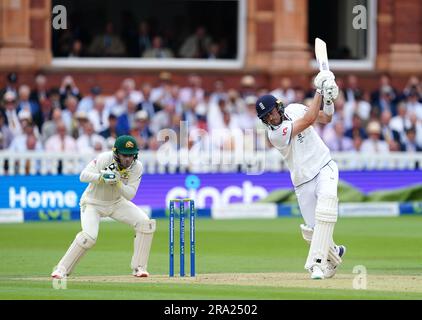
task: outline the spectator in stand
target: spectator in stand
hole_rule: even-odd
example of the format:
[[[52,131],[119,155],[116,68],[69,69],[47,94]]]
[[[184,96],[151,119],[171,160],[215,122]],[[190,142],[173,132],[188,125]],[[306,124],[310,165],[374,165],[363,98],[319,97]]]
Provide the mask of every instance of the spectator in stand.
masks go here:
[[[373,104],[373,106],[379,110],[379,114],[385,111],[388,111],[394,115],[398,114],[397,113],[396,94],[394,90],[391,86],[384,86],[380,88],[378,95],[378,99]]]
[[[207,113],[210,107],[211,101],[211,96],[210,92],[206,91],[204,94],[204,99],[196,105],[195,110],[195,111],[197,118],[197,127],[198,129],[207,130]]]
[[[185,104],[190,102],[194,97],[198,103],[199,102],[203,100],[204,95],[204,91],[202,87],[202,80],[200,76],[194,74],[190,74],[188,78],[188,86],[184,87],[180,90],[179,99],[180,97],[181,102]]]
[[[86,132],[84,131],[85,125],[89,122],[89,117],[88,113],[81,111],[77,111],[79,112],[76,112],[74,117],[76,120],[77,125],[75,129],[78,131],[75,131],[74,130],[74,135],[75,139],[76,139]]]
[[[239,127],[243,130],[247,130],[256,129],[259,122],[257,121],[258,119],[256,115],[256,109],[255,104],[256,106],[257,97],[255,96],[248,96],[245,100],[246,108],[246,112],[240,114],[236,116],[236,114],[232,113],[231,112],[232,121],[237,121]]]
[[[212,60],[223,58],[221,53],[221,49],[220,44],[216,42],[212,42],[210,45],[209,50],[207,55],[207,59]]]
[[[149,83],[144,83],[141,88],[141,92],[143,97],[142,101],[138,104],[137,109],[140,110],[145,110],[148,114],[148,118],[151,119],[155,114],[157,112],[160,110],[160,106],[156,103],[152,101],[151,97],[152,87]]]
[[[136,104],[138,104],[142,101],[143,97],[142,93],[140,91],[136,90],[136,83],[134,79],[132,78],[127,78],[122,81],[120,89],[124,91],[125,95],[125,100],[128,101],[130,100]]]
[[[173,124],[174,123],[173,119],[176,115],[176,108],[175,104],[174,104],[169,101],[165,104],[163,109],[156,113],[152,119],[151,120],[150,128],[151,130],[154,134],[158,134],[159,130],[170,128]]]
[[[234,113],[241,114],[247,111],[246,105],[245,104],[245,100],[241,98],[239,93],[237,90],[233,89],[229,89],[225,99],[224,95],[221,99],[226,101],[226,107],[229,112]]]
[[[118,35],[114,31],[114,26],[112,22],[108,22],[105,27],[104,33],[95,37],[88,50],[91,55],[95,57],[121,57],[126,55],[126,49],[122,41]]]
[[[83,134],[76,140],[78,151],[82,153],[102,152],[107,150],[107,143],[103,136],[99,135],[94,132],[94,128],[92,124],[88,120],[83,127]]]
[[[378,107],[382,111],[387,108],[388,109],[388,104],[386,107],[384,100],[388,100],[388,98],[392,98],[392,102],[397,103],[398,93],[396,89],[392,85],[391,81],[391,77],[388,73],[384,73],[380,75],[379,82],[379,87],[371,93],[371,101],[370,99],[371,104]],[[395,115],[395,110],[393,109],[388,110],[394,115]],[[390,97],[381,97],[386,94]]]
[[[6,92],[13,92],[17,97],[18,92],[17,91],[17,84],[18,78],[16,73],[12,72],[12,73],[7,74],[6,79],[6,86],[2,89],[0,91],[0,101],[3,100],[4,96]]]
[[[256,82],[255,77],[254,77],[251,75],[246,75],[242,77],[240,81],[240,95],[243,99],[250,95],[255,96],[256,96]]]
[[[405,136],[405,131],[406,129],[411,127],[411,123],[408,117],[407,116],[407,112],[406,103],[403,101],[398,104],[397,109],[397,115],[391,119],[389,125],[392,130],[396,132],[399,136],[399,143],[403,143]]]
[[[57,133],[49,138],[45,143],[45,151],[53,153],[58,153],[63,152],[74,153],[78,152],[76,141],[74,138],[67,134],[66,125],[62,122],[57,122]]]
[[[31,117],[33,121],[37,126],[40,131],[42,123],[43,122],[40,107],[36,101],[34,101],[30,100],[30,87],[26,85],[23,85],[19,87],[18,103],[17,108],[17,112],[24,111],[28,111],[31,115]]]
[[[333,129],[334,132],[329,137],[325,137],[324,141],[327,145],[331,151],[341,152],[344,151],[353,151],[354,149],[353,140],[349,137],[345,136],[344,126],[343,122],[339,121],[338,121],[334,124]]]
[[[97,97],[101,94],[102,90],[100,86],[94,85],[96,86],[91,87],[90,92],[90,94],[82,98],[79,102],[77,110],[89,113],[90,112],[94,109],[94,102],[96,98]]]
[[[41,129],[40,129],[42,132],[42,127],[44,124],[49,118],[52,111],[52,107],[51,103],[49,99],[42,99],[41,102],[40,107],[40,111],[42,122]]]
[[[34,125],[32,117],[30,111],[26,110],[21,110],[18,114],[18,116],[22,130],[23,131],[25,131],[25,128],[30,125],[30,126],[34,126],[34,127],[33,130],[37,138],[40,138],[40,132],[37,126],[35,126]]]
[[[65,108],[64,104],[61,100],[60,92],[59,88],[52,88],[48,93],[48,98],[52,109],[57,108],[63,109]]]
[[[94,100],[94,105],[93,110],[88,113],[88,120],[93,124],[95,132],[99,133],[107,129],[108,127],[108,114],[105,110],[105,98],[102,96],[96,96]]]
[[[150,149],[149,148],[150,139],[153,137],[153,134],[149,127],[149,123],[148,114],[145,110],[141,110],[136,113],[134,126],[131,130],[131,135],[137,140],[139,149],[144,150]]]
[[[20,135],[14,137],[9,147],[9,150],[13,152],[24,152],[33,150],[34,151],[41,151],[43,150],[41,141],[36,137],[34,130],[34,125],[30,124],[25,127],[25,128],[22,134],[18,134]]]
[[[410,114],[409,118],[410,126],[405,129],[405,133],[406,135],[406,130],[413,127],[414,129],[415,127],[416,135],[416,142],[418,146],[422,146],[422,121],[417,118],[416,114],[412,113],[414,114]],[[404,141],[405,141],[407,137],[405,136],[403,140]]]
[[[0,150],[8,149],[13,139],[13,135],[11,131],[7,125],[6,124],[6,117],[0,108]]]
[[[171,96],[171,91],[173,83],[172,81],[172,77],[171,73],[167,72],[164,71],[159,74],[159,79],[158,86],[153,88],[151,92],[151,96],[150,101],[156,103],[162,108],[164,104],[164,101],[170,98]]]
[[[13,136],[15,137],[21,134],[22,132],[22,128],[18,117],[17,106],[17,102],[16,95],[13,91],[9,91],[4,94],[3,99],[4,111],[5,109],[6,122]]]
[[[416,137],[416,128],[412,126],[412,127],[409,128],[405,130],[405,138],[401,146],[400,150],[406,152],[421,152],[422,150],[422,146],[417,144]]]
[[[135,120],[135,114],[137,110],[137,106],[136,102],[135,102],[130,99],[129,98],[127,105],[127,112],[124,113],[119,116],[117,120],[117,131],[121,134],[125,135],[129,134],[130,128],[133,127]]]
[[[47,79],[45,75],[43,74],[37,74],[35,78],[35,87],[32,91],[30,96],[30,100],[34,101],[39,105],[41,106],[42,102],[48,99]]]
[[[83,45],[80,39],[75,39],[72,43],[71,49],[68,55],[69,58],[78,58],[84,56],[85,56]]]
[[[353,100],[348,101],[344,104],[343,117],[344,115],[345,128],[348,129],[352,127],[352,119],[354,114],[358,114],[361,119],[365,122],[369,120],[371,110],[371,106],[368,102],[364,100],[363,92],[359,90],[354,90],[355,96]]]
[[[406,107],[408,115],[409,115],[413,113],[417,115],[418,120],[422,120],[422,104],[419,100],[419,93],[417,88],[413,86],[408,92],[408,94],[406,100]]]
[[[215,148],[226,151],[234,151],[238,147],[243,147],[243,141],[242,139],[243,135],[240,129],[238,122],[226,109],[223,113],[223,126],[217,129],[211,130],[211,140]]]
[[[127,112],[127,105],[126,92],[122,89],[120,89],[116,91],[115,95],[106,99],[105,106],[105,110],[108,114],[112,113],[118,116],[122,115],[123,113]]]
[[[62,114],[62,110],[59,108],[54,108],[51,112],[50,116],[46,122],[44,122],[42,129],[42,142],[46,142],[49,138],[57,133],[57,125],[62,122],[63,122]],[[70,132],[68,128],[67,127],[67,132]]]
[[[65,101],[64,104],[65,104],[65,108],[62,112],[62,119],[64,122],[66,126],[69,133],[75,138],[77,138],[79,134],[79,127],[78,122],[76,118],[76,116],[78,101],[76,97],[72,96],[68,96]]]
[[[210,104],[209,107],[207,117],[207,127],[210,133],[214,130],[224,128],[224,121],[223,116],[225,112],[228,112],[228,108],[227,103],[225,99],[220,99],[217,104]]]
[[[351,128],[346,130],[345,135],[347,137],[354,139],[355,136],[358,136],[363,140],[367,138],[367,135],[365,130],[362,125],[362,121],[359,115],[358,114],[354,114],[352,120],[352,126]]]
[[[387,143],[387,142],[381,140],[381,127],[380,123],[375,121],[372,121],[368,123],[367,129],[368,135],[368,139],[364,140],[361,147],[361,152],[372,154],[383,153],[388,153],[389,151],[389,147]]]
[[[81,98],[81,97],[79,89],[76,85],[72,76],[65,76],[62,82],[59,90],[60,94],[60,100],[63,105],[67,97],[72,96],[76,98],[78,102]]]
[[[358,135],[356,135],[353,139],[353,147],[356,152],[361,152],[361,148],[364,140]]]
[[[358,78],[354,75],[352,74],[347,77],[347,85],[343,90],[343,92],[346,102],[354,102],[356,98],[356,94],[357,92],[362,93],[358,85]]]
[[[154,58],[158,59],[165,58],[173,58],[174,56],[173,52],[168,48],[164,46],[163,40],[161,36],[154,36],[152,42],[152,47],[149,49],[145,50],[142,56],[144,58]]]
[[[404,99],[411,94],[410,93],[410,92],[415,90],[417,91],[419,96],[419,101],[422,97],[422,85],[418,77],[416,76],[411,76],[408,81],[405,88],[404,87],[402,98]]]
[[[179,55],[183,58],[193,58],[206,59],[208,55],[212,41],[211,37],[208,36],[206,30],[204,26],[197,26],[195,33],[188,37],[183,43],[179,50]]]
[[[217,104],[220,99],[228,99],[228,92],[226,92],[225,88],[225,84],[224,80],[220,79],[214,82],[214,90],[215,91],[211,92],[210,101],[211,99],[210,103],[212,103]]]
[[[143,21],[139,23],[139,24],[136,42],[136,50],[134,55],[137,57],[142,57],[145,51],[151,48],[152,46],[152,40],[149,22]]]
[[[382,112],[380,121],[381,127],[381,136],[384,141],[386,141],[390,148],[390,150],[395,149],[399,149],[400,147],[401,141],[399,132],[396,131],[391,128],[390,125],[392,117],[391,112],[390,112],[386,110]]]
[[[108,128],[100,133],[100,135],[106,139],[108,143],[108,145],[113,145],[116,138],[122,135],[117,129],[117,117],[115,114],[111,113],[108,117]]]
[[[291,80],[289,77],[282,77],[280,81],[280,86],[271,92],[271,94],[277,98],[282,100],[283,104],[287,106],[287,105],[296,101],[294,88],[293,90]]]

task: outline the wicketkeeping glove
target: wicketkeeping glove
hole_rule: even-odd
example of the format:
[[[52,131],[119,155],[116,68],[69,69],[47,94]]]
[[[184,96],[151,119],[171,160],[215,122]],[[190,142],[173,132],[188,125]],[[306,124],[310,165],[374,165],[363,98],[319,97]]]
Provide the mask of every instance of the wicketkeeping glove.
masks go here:
[[[101,170],[101,180],[105,183],[109,185],[113,185],[117,184],[120,180],[120,176],[118,172],[117,171],[105,170]]]

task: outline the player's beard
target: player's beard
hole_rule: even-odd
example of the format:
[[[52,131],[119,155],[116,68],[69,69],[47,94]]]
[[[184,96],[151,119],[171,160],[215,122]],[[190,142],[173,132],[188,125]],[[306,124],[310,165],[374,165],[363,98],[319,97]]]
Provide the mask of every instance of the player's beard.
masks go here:
[[[122,157],[121,155],[117,155],[117,157],[116,161],[118,164],[120,170],[124,169],[128,169],[133,163],[135,159],[133,158],[135,157]]]

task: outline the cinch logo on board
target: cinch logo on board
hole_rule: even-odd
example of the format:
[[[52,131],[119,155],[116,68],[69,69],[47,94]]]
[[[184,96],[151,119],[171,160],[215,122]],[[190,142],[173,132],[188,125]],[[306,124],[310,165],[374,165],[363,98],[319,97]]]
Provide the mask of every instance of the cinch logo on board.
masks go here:
[[[237,202],[238,203],[252,203],[268,196],[268,192],[265,188],[258,186],[254,186],[251,181],[244,181],[241,186],[229,186],[220,191],[214,187],[201,187],[200,179],[194,175],[189,175],[185,181],[185,187],[175,187],[169,190],[166,196],[166,203],[169,203],[170,199],[183,198],[190,198],[195,200],[195,207],[200,208],[205,208],[207,202],[211,201],[211,207],[218,207]]]
[[[72,208],[78,206],[78,194],[74,191],[68,191],[64,192],[56,190],[54,191],[28,191],[25,187],[21,187],[17,190],[13,187],[9,187],[9,208],[35,208],[33,209],[41,208]]]

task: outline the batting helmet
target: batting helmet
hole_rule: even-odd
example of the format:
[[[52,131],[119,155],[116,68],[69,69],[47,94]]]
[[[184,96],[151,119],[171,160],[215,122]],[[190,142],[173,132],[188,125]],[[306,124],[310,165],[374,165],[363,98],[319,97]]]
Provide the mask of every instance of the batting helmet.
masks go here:
[[[263,95],[257,100],[256,105],[256,109],[258,117],[262,120],[268,114],[275,108],[277,107],[281,115],[283,116],[284,112],[284,108],[283,104],[281,100],[279,100],[272,95]]]

